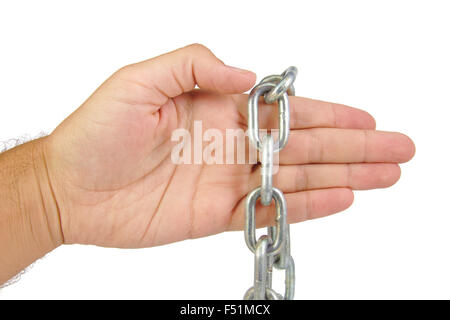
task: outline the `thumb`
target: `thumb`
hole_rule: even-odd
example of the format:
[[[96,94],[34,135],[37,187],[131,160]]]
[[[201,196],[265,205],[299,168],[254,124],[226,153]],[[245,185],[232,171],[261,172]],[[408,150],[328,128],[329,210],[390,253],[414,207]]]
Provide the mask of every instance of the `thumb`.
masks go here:
[[[127,78],[142,83],[148,89],[153,91],[155,98],[163,104],[169,98],[175,97],[185,92],[193,90],[197,84],[202,89],[212,90],[221,93],[241,93],[251,88],[254,84],[256,80],[256,76],[253,72],[228,66],[218,59],[209,49],[202,45],[198,44],[193,44],[179,49],[145,61],[129,65],[123,68],[118,72]]]

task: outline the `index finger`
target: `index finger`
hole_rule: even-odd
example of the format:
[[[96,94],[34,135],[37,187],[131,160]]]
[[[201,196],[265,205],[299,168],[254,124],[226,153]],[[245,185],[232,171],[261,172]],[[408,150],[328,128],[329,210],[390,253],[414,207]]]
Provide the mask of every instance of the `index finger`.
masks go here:
[[[340,104],[311,99],[308,98],[289,96],[290,112],[290,125],[291,129],[302,129],[319,127],[324,128],[336,128],[373,130],[376,126],[375,119],[367,112],[363,110]],[[259,103],[259,107],[258,112],[260,128],[269,129],[278,127],[278,110],[276,104],[268,105],[261,99]],[[247,105],[248,95],[241,94],[233,96],[240,113],[247,122]]]

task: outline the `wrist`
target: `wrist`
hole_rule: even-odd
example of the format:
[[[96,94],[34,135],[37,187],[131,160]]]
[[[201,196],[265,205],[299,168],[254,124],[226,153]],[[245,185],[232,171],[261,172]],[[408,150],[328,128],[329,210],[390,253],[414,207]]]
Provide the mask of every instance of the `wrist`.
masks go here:
[[[64,243],[64,238],[61,226],[60,210],[55,193],[54,187],[49,170],[47,158],[47,153],[48,137],[44,137],[30,142],[31,154],[31,160],[33,164],[33,169],[35,177],[34,182],[24,187],[24,192],[30,191],[30,199],[25,202],[30,204],[29,210],[36,209],[36,223],[43,225],[39,233],[43,246],[48,249],[52,250]]]
[[[53,191],[47,168],[45,152],[46,138],[45,137],[21,145],[0,155],[0,257],[0,283],[7,280],[34,261],[63,243],[63,236],[61,230],[58,206]]]

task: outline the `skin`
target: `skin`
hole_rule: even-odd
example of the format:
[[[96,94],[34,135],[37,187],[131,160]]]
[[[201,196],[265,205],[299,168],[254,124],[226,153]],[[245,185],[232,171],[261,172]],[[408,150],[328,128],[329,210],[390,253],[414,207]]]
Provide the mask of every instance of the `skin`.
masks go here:
[[[176,165],[171,162],[171,150],[177,142],[171,140],[172,130],[185,127],[193,135],[193,120],[202,120],[203,130],[214,128],[222,130],[241,128],[246,131],[247,95],[241,94],[254,86],[257,77],[251,72],[226,66],[202,45],[194,44],[146,61],[124,67],[110,77],[71,115],[58,126],[52,134],[0,154],[1,197],[0,206],[0,284],[32,262],[62,244],[91,244],[109,247],[134,248],[155,246],[243,228],[245,198],[248,192],[260,185],[260,174],[253,164],[227,165],[188,164]],[[412,159],[415,151],[413,141],[401,133],[376,131],[374,118],[364,111],[347,106],[297,97],[290,97],[291,131],[288,145],[280,152],[280,167],[273,184],[285,193],[290,223],[326,216],[347,209],[353,201],[353,190],[365,190],[392,186],[400,177],[399,163]],[[276,108],[261,103],[259,120],[260,128],[276,128]],[[257,203],[257,225],[261,227],[273,223],[274,206],[264,207]]]

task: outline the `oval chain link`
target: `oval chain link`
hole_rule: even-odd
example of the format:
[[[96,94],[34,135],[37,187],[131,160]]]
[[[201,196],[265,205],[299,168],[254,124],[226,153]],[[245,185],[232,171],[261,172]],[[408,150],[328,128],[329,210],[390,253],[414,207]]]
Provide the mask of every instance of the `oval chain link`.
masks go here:
[[[274,159],[273,150],[273,139],[272,135],[268,134],[263,137],[262,141],[261,162],[261,173],[262,177],[261,186],[261,204],[267,206],[271,204],[272,198],[272,190],[273,168],[273,157]]]
[[[283,299],[290,300],[294,298],[295,284],[295,265],[290,253],[290,235],[287,220],[286,201],[282,192],[272,186],[273,176],[273,154],[283,149],[287,143],[289,135],[289,102],[287,96],[295,94],[293,83],[297,74],[297,67],[289,67],[280,75],[272,75],[264,78],[259,84],[254,87],[249,96],[248,105],[248,118],[249,140],[257,150],[261,152],[261,185],[249,193],[246,201],[245,224],[245,240],[248,247],[255,255],[254,285],[243,295],[245,300],[279,300]],[[271,104],[278,101],[279,127],[279,136],[275,143],[271,134],[265,134],[261,140],[259,136],[258,113],[258,103],[262,95],[266,103]],[[274,198],[276,211],[275,220],[275,226],[268,227],[268,235],[261,236],[257,241],[256,236],[255,207],[259,197],[262,205],[269,206]],[[285,290],[284,297],[272,289],[272,271],[274,266],[285,271]]]
[[[260,83],[272,82],[277,84],[274,88],[264,95],[265,103],[271,104],[277,101],[285,91],[290,95],[295,96],[295,90],[293,84],[296,78],[297,72],[297,68],[292,66],[287,69],[280,75],[273,75],[265,77]]]
[[[248,108],[248,133],[249,139],[258,151],[261,151],[262,147],[262,142],[259,136],[258,111],[259,99],[261,96],[275,88],[276,84],[272,82],[267,82],[263,83],[260,83],[253,88],[249,95]],[[287,143],[289,135],[289,105],[288,96],[285,91],[278,100],[279,118],[279,135],[278,139],[274,144],[274,152],[279,152]]]
[[[286,215],[286,201],[282,192],[276,188],[272,188],[272,197],[275,201],[276,212],[275,223],[276,221],[275,232],[275,237],[273,238],[267,250],[268,254],[275,255],[281,252],[283,248],[283,243],[284,243],[287,230]],[[257,244],[256,237],[255,208],[257,199],[261,196],[261,187],[258,187],[248,194],[246,203],[245,240],[248,247],[255,254]]]

